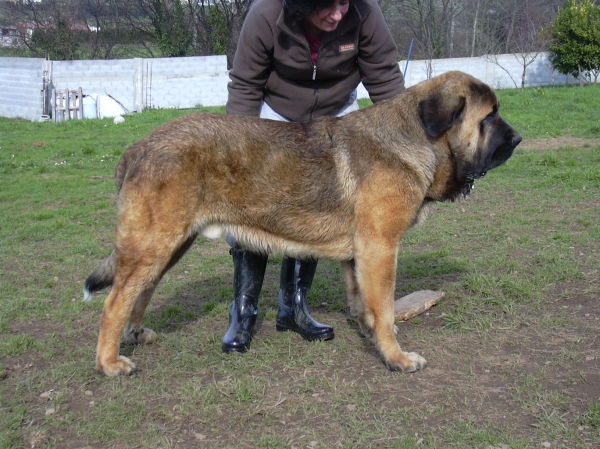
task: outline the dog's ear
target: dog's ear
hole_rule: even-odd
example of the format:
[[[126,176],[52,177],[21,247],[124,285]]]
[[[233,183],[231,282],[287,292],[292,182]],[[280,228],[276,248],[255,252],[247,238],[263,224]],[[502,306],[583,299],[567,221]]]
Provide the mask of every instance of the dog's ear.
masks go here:
[[[430,137],[438,137],[453,125],[455,121],[459,119],[465,108],[466,100],[464,96],[443,95],[437,92],[429,95],[418,104],[418,117],[421,125]]]

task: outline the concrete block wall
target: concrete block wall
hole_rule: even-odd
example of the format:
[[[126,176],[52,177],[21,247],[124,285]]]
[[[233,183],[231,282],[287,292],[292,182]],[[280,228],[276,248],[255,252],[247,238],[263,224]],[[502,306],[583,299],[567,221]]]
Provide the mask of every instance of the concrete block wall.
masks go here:
[[[553,86],[573,84],[579,84],[579,81],[575,78],[571,76],[561,74],[553,70],[548,53],[544,53],[534,60],[527,68],[526,77],[525,79],[527,87]],[[514,55],[502,55],[506,58],[510,57],[514,58]]]
[[[144,80],[143,93],[145,107],[164,108],[189,108],[197,106],[223,106],[227,99],[227,85],[228,81],[226,56],[217,56],[143,59]]]
[[[448,71],[455,70],[466,72],[497,89],[503,89],[520,88],[523,65],[522,55],[516,54],[504,54],[470,58],[456,58],[427,61],[423,60],[413,60],[406,66],[406,61],[400,61],[399,66],[403,73],[406,67],[405,85],[409,87],[425,80],[430,70],[432,76],[439,75]],[[575,78],[560,74],[552,70],[549,58],[547,53],[541,53],[527,66],[525,81],[525,87],[553,86],[579,83]],[[368,98],[368,92],[361,84],[358,89],[358,98]]]
[[[458,58],[435,60],[431,61],[432,71],[433,76],[452,70],[462,70],[487,83],[496,89],[520,88],[523,65],[523,54],[503,54],[469,58]],[[530,64],[531,58],[526,59],[529,64],[526,71],[525,86],[530,87],[572,84],[578,82],[572,77],[566,76],[553,71],[549,59],[548,53],[540,53]],[[412,85],[425,79],[423,75],[427,73],[427,61],[410,61],[407,73],[407,85]],[[399,66],[404,67],[406,62],[402,61]]]
[[[52,61],[52,84],[56,90],[82,88],[84,95],[99,94],[108,94],[120,103],[130,112],[138,112],[146,108],[190,108],[196,106],[219,106],[225,104],[227,96],[227,65],[226,56],[201,56],[197,57],[133,59],[120,60],[76,61]]]
[[[443,59],[427,61],[409,61],[408,68],[406,74],[406,83],[408,87],[428,79],[428,72],[433,77],[449,71],[458,70],[468,73],[485,82],[488,78],[487,71],[487,65],[484,61],[472,60],[475,58],[454,58],[452,59]],[[401,61],[400,66],[403,71],[406,64],[405,61]]]
[[[43,103],[43,80],[42,67],[44,60],[35,58],[0,58],[0,116],[7,117],[19,117],[30,120],[40,120],[42,115]]]
[[[229,80],[225,56],[204,56],[200,57],[79,61],[46,61],[42,59],[22,58],[0,58],[0,116],[13,117],[22,117],[32,120],[43,120],[43,91],[44,75],[49,81],[48,89],[74,90],[80,87],[85,95],[98,94],[109,94],[119,102],[130,112],[141,111],[145,108],[189,108],[197,106],[221,106],[227,102],[227,84]],[[517,55],[496,55],[486,57],[445,59],[428,61],[410,61],[406,74],[406,86],[411,86],[426,79],[430,70],[432,77],[450,70],[460,70],[468,73],[498,89],[520,87],[522,64]],[[539,55],[527,68],[526,87],[560,85],[577,83],[576,79],[553,72],[546,53]],[[358,98],[368,98],[368,93],[361,84],[358,89]],[[400,70],[405,71],[406,61],[399,61]]]
[[[81,87],[84,95],[97,94],[109,94],[122,104],[130,112],[135,111],[134,104],[134,71],[135,67],[133,58],[124,60],[90,60],[68,61],[52,61],[51,76],[51,86],[57,90],[74,90]]]

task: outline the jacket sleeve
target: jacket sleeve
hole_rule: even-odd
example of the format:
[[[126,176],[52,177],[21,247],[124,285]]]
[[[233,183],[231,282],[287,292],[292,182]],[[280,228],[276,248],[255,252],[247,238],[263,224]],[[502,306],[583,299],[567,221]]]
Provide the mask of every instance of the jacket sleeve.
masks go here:
[[[226,114],[233,114],[259,116],[260,109],[266,83],[269,76],[273,52],[273,32],[272,27],[276,26],[275,22],[271,23],[265,15],[259,1],[250,8],[244,21],[234,57],[232,68],[229,73],[230,81],[228,85],[228,98],[226,106]]]
[[[362,81],[369,94],[371,100],[375,103],[392,97],[405,90],[404,79],[396,60],[397,48],[380,8],[375,2],[369,2],[371,8],[361,27],[359,47],[359,52],[357,60],[358,67],[362,77]]]

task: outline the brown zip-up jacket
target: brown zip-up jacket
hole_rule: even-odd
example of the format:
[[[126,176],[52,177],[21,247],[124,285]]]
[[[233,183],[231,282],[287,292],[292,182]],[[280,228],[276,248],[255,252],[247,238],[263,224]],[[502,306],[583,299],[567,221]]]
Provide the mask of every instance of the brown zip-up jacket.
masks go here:
[[[295,122],[301,122],[321,116],[333,115],[346,105],[351,94],[362,80],[373,102],[390,98],[404,90],[404,80],[396,61],[397,49],[380,9],[374,0],[353,0],[347,13],[342,19],[334,32],[323,34],[316,65],[312,61],[307,40],[299,23],[284,16],[281,0],[255,0],[248,13],[243,25],[232,67],[228,87],[229,94],[226,108],[227,114],[259,115],[262,99],[278,113]]]

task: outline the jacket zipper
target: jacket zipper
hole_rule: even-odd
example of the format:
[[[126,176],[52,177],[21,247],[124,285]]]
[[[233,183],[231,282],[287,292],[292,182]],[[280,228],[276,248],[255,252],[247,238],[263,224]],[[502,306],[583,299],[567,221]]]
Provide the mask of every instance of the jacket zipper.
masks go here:
[[[309,120],[312,120],[313,116],[313,114],[317,108],[319,101],[319,90],[317,86],[315,86],[315,100],[312,108],[311,109],[309,113]],[[317,64],[315,62],[313,65],[313,70],[312,81],[316,81],[317,68]],[[319,58],[320,48],[317,54],[317,63]],[[310,48],[309,51],[309,56],[312,62],[312,57],[310,54]]]
[[[319,100],[319,89],[315,86],[315,101],[309,113],[309,120],[311,120],[314,112],[318,106]],[[316,81],[317,69],[317,64],[314,62],[313,67],[312,81]],[[286,33],[300,44],[305,44],[297,38],[292,34]],[[307,48],[309,59],[312,63],[312,57],[310,53],[310,47],[306,47]],[[319,56],[321,45],[317,54],[317,63]]]

